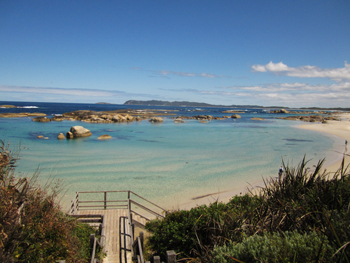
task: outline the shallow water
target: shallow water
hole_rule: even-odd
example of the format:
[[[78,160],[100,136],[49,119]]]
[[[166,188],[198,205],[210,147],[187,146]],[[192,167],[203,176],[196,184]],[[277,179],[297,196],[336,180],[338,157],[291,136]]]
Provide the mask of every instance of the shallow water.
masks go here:
[[[331,153],[333,148],[342,141],[322,134],[292,127],[297,122],[274,119],[272,115],[259,110],[249,111],[238,119],[213,120],[205,124],[189,119],[187,123],[175,124],[171,118],[165,118],[162,124],[153,124],[147,121],[129,123],[95,124],[72,121],[42,123],[34,122],[29,118],[0,119],[0,139],[11,144],[11,149],[16,150],[20,146],[20,159],[16,171],[22,175],[31,176],[40,165],[41,180],[45,181],[48,176],[53,175],[64,180],[68,189],[62,200],[66,207],[76,191],[105,190],[131,190],[169,209],[179,206],[198,196],[216,192],[238,189],[276,175],[282,160],[296,166],[305,154],[311,160],[310,166]],[[93,133],[91,137],[72,140],[57,140],[57,133],[65,133],[74,125],[82,125]],[[61,113],[76,109],[70,103],[68,107],[48,103],[42,107],[20,111],[32,110],[38,112]],[[223,109],[209,109],[205,111],[217,116],[228,115],[219,112]],[[96,139],[103,134],[112,135],[112,140],[101,141]],[[180,110],[179,114],[198,115],[198,112],[188,112],[188,108]],[[265,117],[266,121],[251,121],[250,117]],[[44,135],[50,139],[38,139],[36,135]],[[83,107],[98,107],[87,104]],[[27,103],[36,106],[41,104]],[[77,109],[84,106],[78,104]]]

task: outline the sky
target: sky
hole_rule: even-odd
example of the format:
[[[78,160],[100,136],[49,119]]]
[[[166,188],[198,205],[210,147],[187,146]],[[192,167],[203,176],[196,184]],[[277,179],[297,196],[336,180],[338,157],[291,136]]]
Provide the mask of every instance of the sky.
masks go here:
[[[68,0],[0,0],[0,101],[62,102],[91,103],[103,102],[121,104],[128,100],[153,100],[201,102],[218,105],[247,105],[301,107],[350,107],[350,0],[295,0],[291,1],[271,0],[244,0],[137,0]]]

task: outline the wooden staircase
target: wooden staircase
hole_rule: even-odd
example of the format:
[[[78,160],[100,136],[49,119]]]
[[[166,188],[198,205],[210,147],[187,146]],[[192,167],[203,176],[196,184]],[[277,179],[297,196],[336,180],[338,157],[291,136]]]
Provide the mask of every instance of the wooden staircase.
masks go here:
[[[139,235],[140,231],[142,231],[147,221],[153,218],[160,217],[164,217],[165,210],[157,205],[138,195],[130,191],[96,191],[92,192],[77,192],[75,197],[72,202],[70,214],[81,218],[85,216],[90,219],[99,215],[104,217],[104,232],[100,239],[103,246],[103,252],[107,255],[103,259],[103,263],[132,263],[132,245],[134,241],[134,237]],[[119,199],[114,196],[122,194],[127,195],[125,199]],[[93,260],[90,262],[98,262]]]

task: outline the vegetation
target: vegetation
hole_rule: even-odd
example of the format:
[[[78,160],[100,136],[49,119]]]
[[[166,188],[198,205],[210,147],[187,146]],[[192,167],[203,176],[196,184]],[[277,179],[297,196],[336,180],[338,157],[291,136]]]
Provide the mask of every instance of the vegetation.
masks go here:
[[[350,256],[350,175],[345,168],[343,163],[339,170],[333,175],[321,170],[324,159],[318,163],[313,171],[307,168],[307,162],[304,158],[297,168],[290,168],[284,164],[285,175],[280,179],[272,179],[265,181],[265,185],[258,194],[248,194],[241,196],[236,196],[226,204],[216,202],[208,206],[204,205],[194,208],[189,211],[175,211],[167,215],[164,220],[154,220],[146,225],[147,229],[153,233],[149,240],[149,246],[154,253],[164,257],[166,250],[175,250],[184,261],[207,262],[350,262]]]
[[[60,208],[55,200],[60,190],[60,183],[51,183],[43,189],[36,185],[37,174],[30,179],[26,178],[15,178],[14,174],[17,160],[6,145],[0,140],[0,249],[0,262],[55,262],[61,259],[70,262],[87,262],[90,255],[89,246],[89,238],[91,233],[95,233],[95,230],[86,224],[80,224],[74,219],[61,212]]]

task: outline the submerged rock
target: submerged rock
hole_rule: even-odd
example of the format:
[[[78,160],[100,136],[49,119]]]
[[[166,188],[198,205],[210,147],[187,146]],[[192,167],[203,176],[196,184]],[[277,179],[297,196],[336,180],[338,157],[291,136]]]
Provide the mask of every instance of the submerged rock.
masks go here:
[[[174,121],[174,123],[184,123],[184,122],[182,118],[175,118]]]
[[[39,122],[50,122],[51,120],[49,118],[45,117],[36,117],[32,119],[32,121]]]
[[[99,135],[98,140],[105,140],[113,138],[112,137],[112,136],[105,134],[104,134],[100,136]]]
[[[57,122],[65,120],[66,118],[63,116],[55,116],[51,118],[51,121],[59,121]]]

